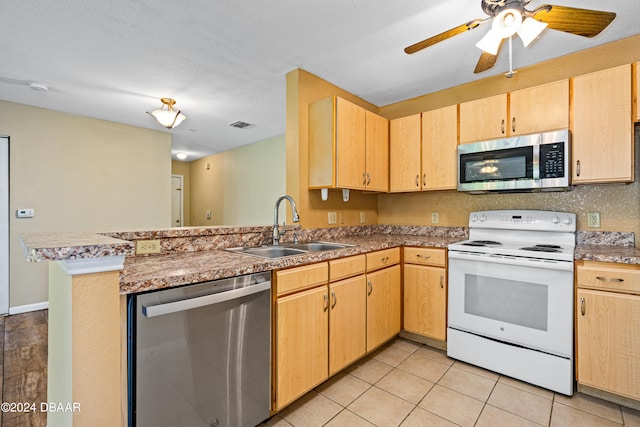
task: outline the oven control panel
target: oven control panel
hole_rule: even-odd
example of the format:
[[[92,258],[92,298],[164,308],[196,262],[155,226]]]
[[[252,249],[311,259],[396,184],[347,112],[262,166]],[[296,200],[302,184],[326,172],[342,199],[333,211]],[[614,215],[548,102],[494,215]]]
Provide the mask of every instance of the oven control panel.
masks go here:
[[[534,230],[573,232],[576,230],[576,215],[572,213],[547,211],[520,210],[516,211],[510,210],[498,210],[494,211],[490,211],[470,212],[469,226],[476,228],[494,228],[501,229]]]

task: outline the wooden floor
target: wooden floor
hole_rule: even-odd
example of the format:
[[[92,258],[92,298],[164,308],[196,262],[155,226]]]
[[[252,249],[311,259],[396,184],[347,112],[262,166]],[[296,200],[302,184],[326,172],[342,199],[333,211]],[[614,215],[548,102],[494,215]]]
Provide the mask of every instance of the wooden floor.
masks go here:
[[[44,310],[5,317],[0,317],[0,354],[0,376],[2,411],[0,411],[0,427],[46,427],[46,412],[41,412],[41,403],[46,403],[47,389],[47,355],[48,311]]]

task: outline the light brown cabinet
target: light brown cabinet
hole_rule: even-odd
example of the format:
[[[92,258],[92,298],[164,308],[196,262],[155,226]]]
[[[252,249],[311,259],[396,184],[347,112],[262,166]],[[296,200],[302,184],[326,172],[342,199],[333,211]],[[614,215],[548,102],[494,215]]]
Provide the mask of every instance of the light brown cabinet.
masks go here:
[[[421,114],[417,114],[409,116],[390,120],[390,136],[389,140],[390,148],[390,192],[408,192],[421,190]]]
[[[379,347],[400,332],[400,314],[401,273],[399,264],[400,256],[399,248],[395,248],[366,254],[367,260],[367,280],[366,333],[367,353]]]
[[[577,356],[577,380],[579,385],[583,385],[632,399],[640,400],[640,355],[637,350],[640,339],[640,270],[637,266],[583,261],[576,268],[577,292]]]
[[[640,121],[640,62],[633,64],[634,75],[633,73],[633,85],[634,89],[633,93],[634,101],[633,106],[634,112],[633,116],[635,121],[638,122]]]
[[[457,123],[458,119],[457,104],[439,109],[397,119],[391,120],[390,125],[390,192],[405,192],[456,189],[457,185],[457,142],[458,138]]]
[[[576,184],[587,183],[631,182],[634,178],[634,144],[633,137],[631,79],[631,64],[572,78],[572,153],[573,163],[572,182]]]
[[[497,95],[460,104],[460,143],[466,143],[561,129],[569,127],[569,80],[563,80],[503,94]]]
[[[459,116],[460,120],[460,144],[464,143],[507,137],[507,94],[501,94],[489,97],[461,103]]]
[[[405,247],[404,252],[404,276],[403,280],[404,292],[404,330],[441,341],[446,341],[447,286],[446,269],[446,253],[445,249],[425,248],[415,248]]]
[[[309,104],[309,188],[335,188],[383,191],[388,191],[388,120],[339,97],[334,96]]]
[[[423,112],[421,130],[422,139],[421,144],[422,148],[421,165],[421,191],[457,189],[457,159],[458,131],[457,127],[458,117],[458,111],[457,104],[435,110]]]
[[[329,375],[333,375],[363,356],[366,351],[366,283],[365,274],[361,275],[330,284],[329,343]]]

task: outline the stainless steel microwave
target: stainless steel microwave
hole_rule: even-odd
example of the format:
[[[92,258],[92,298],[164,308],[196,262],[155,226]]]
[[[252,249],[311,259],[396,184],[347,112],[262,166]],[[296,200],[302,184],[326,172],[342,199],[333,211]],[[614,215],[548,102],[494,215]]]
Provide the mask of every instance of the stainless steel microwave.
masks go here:
[[[458,150],[458,191],[477,193],[492,192],[564,191],[570,189],[570,133],[568,129],[562,130],[459,145]]]

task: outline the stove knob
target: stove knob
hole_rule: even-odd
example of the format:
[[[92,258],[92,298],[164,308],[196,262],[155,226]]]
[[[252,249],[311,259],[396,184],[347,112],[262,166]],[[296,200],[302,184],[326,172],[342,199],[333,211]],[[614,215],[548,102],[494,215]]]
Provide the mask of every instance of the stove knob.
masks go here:
[[[482,222],[486,221],[487,217],[483,214],[482,216],[481,214],[480,221]]]
[[[560,223],[560,219],[557,215],[552,218],[552,222],[555,224],[559,224]]]
[[[566,217],[564,220],[564,224],[569,225],[573,222],[572,221],[571,217]]]
[[[472,215],[471,217],[471,221],[474,222],[478,221],[477,220],[477,216],[476,215]]]

